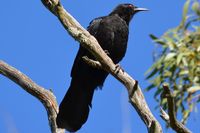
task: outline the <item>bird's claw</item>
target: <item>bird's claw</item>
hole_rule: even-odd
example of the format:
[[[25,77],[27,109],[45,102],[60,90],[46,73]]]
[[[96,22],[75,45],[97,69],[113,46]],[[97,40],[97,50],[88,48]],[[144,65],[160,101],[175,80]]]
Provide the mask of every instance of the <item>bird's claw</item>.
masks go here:
[[[115,69],[115,73],[117,73],[118,74],[120,70],[124,73],[124,69],[119,65],[121,64],[116,64]]]
[[[110,54],[108,50],[104,50],[104,51],[107,55],[111,55]]]
[[[52,5],[52,2],[50,0],[46,0],[46,4],[48,5]]]

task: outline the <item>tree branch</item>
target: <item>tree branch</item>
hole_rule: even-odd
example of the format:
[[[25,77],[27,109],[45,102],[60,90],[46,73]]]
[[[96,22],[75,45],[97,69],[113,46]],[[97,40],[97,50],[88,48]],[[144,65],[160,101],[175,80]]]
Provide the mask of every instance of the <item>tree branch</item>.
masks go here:
[[[56,124],[56,120],[58,109],[58,105],[55,97],[51,91],[47,90],[33,82],[32,80],[22,73],[16,69],[11,66],[10,66],[4,62],[0,60],[0,74],[1,74],[8,78],[20,86],[26,91],[30,94],[35,97],[42,102],[42,103],[47,111],[48,118],[50,127],[51,127],[51,132],[54,133],[64,133],[64,130],[62,129],[58,129]]]
[[[88,56],[83,56],[82,59],[89,65],[95,68],[99,69],[103,69],[103,68],[100,62],[98,61],[93,60],[87,57]]]
[[[188,129],[180,122],[176,119],[175,110],[175,105],[173,95],[169,88],[170,87],[166,84],[163,84],[163,89],[164,89],[162,94],[161,97],[163,98],[167,98],[168,110],[168,116],[169,114],[168,118],[168,120],[167,118],[166,120],[172,129],[176,131],[178,133],[190,133],[192,132]],[[162,113],[164,114],[166,115],[166,113]],[[165,117],[166,119],[167,117]]]
[[[161,112],[160,116],[169,126],[170,124],[169,116],[160,106],[160,114]]]
[[[127,89],[130,97],[129,98],[131,103],[138,113],[140,117],[146,125],[148,129],[149,132],[154,133],[161,133],[162,129],[159,123],[153,115],[150,110],[146,102],[140,87],[137,85],[135,80],[125,72],[120,71],[116,73],[115,70],[116,66],[113,62],[106,54],[102,48],[100,46],[97,41],[93,36],[89,34],[89,32],[82,27],[71,15],[64,9],[59,0],[41,0],[44,5],[55,15],[56,15],[64,27],[72,37],[76,39],[80,44],[92,53],[100,63],[105,70],[110,73],[123,84]]]

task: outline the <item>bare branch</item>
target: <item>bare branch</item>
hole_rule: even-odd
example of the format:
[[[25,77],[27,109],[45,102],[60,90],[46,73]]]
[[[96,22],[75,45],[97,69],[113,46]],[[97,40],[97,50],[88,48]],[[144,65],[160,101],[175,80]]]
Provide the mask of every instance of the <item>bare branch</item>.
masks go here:
[[[51,128],[51,132],[54,133],[64,133],[64,130],[62,129],[58,129],[56,123],[56,118],[58,110],[58,105],[55,97],[51,91],[47,90],[33,82],[32,80],[22,73],[16,69],[11,66],[10,66],[4,62],[0,60],[0,74],[1,74],[8,78],[20,86],[26,91],[30,94],[35,97],[42,102],[42,103],[47,111],[49,122],[49,124]]]
[[[160,117],[167,122],[167,124],[170,124],[169,116],[160,106],[160,114],[161,112]]]
[[[95,68],[99,69],[103,69],[103,68],[100,62],[98,61],[93,60],[87,57],[88,56],[83,56],[82,58],[86,63]]]
[[[91,52],[100,63],[105,70],[110,73],[117,79],[126,86],[127,89],[130,97],[129,98],[131,103],[138,113],[141,119],[143,120],[147,127],[149,132],[160,133],[162,132],[162,129],[159,123],[153,115],[150,110],[146,102],[143,94],[139,85],[136,85],[136,87],[135,87],[136,81],[130,76],[125,72],[120,71],[116,74],[115,71],[116,66],[113,62],[107,55],[104,51],[100,46],[95,38],[76,21],[63,7],[60,2],[56,3],[55,0],[41,0],[44,5],[55,15],[56,15],[64,27],[72,37],[79,41],[82,46]],[[47,4],[47,3],[51,3],[52,4]]]
[[[178,133],[190,133],[192,132],[188,129],[180,122],[176,119],[175,110],[175,105],[173,95],[169,88],[170,87],[166,84],[163,84],[163,90],[164,88],[162,95],[161,94],[162,98],[167,98],[168,109],[169,119],[169,123],[170,127]]]

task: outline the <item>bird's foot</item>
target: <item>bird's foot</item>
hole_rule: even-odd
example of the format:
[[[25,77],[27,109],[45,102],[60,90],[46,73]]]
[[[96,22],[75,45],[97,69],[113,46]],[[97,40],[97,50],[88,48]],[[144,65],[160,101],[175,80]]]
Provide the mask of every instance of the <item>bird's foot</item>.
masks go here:
[[[115,69],[115,71],[114,72],[118,74],[120,70],[124,73],[124,69],[119,65],[121,64],[116,64]]]
[[[52,2],[49,0],[46,1],[47,5],[52,5]]]

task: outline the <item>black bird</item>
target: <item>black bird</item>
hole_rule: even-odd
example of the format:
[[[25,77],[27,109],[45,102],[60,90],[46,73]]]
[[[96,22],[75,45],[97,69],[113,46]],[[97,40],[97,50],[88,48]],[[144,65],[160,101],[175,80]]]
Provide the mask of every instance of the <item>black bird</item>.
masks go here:
[[[57,118],[57,124],[59,128],[64,128],[69,131],[72,132],[79,130],[86,121],[88,117],[89,112],[91,105],[92,98],[94,93],[94,90],[99,87],[101,88],[108,74],[106,71],[93,68],[83,61],[82,56],[86,56],[92,59],[95,59],[93,55],[87,50],[81,46],[80,46],[79,50],[75,59],[71,73],[72,80],[69,88],[64,98],[61,103],[59,108],[59,112]],[[128,39],[129,29],[129,23],[136,12],[148,10],[144,8],[139,8],[131,4],[120,4],[107,16],[97,18],[90,22],[90,24],[87,29],[90,33],[92,35],[96,38],[101,47],[109,53],[108,55],[112,59],[115,64],[122,60],[126,52]]]

